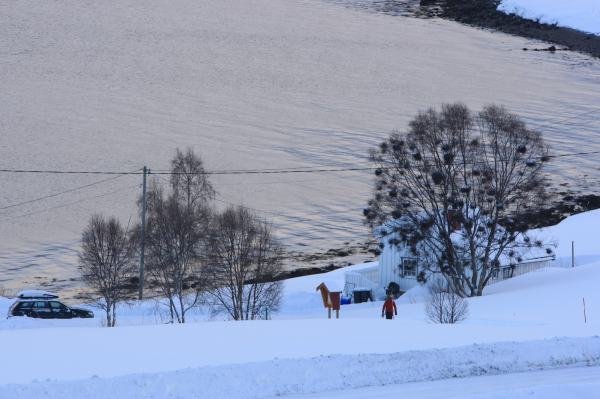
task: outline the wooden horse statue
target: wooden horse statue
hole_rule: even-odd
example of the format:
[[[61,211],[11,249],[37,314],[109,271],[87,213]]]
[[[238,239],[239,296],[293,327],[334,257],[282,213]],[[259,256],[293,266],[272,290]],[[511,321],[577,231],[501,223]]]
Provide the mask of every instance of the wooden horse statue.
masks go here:
[[[316,290],[321,292],[324,307],[328,309],[328,318],[331,318],[332,314],[332,309],[336,311],[336,318],[339,318],[340,302],[341,296],[341,292],[330,292],[325,283],[322,283],[317,286]]]

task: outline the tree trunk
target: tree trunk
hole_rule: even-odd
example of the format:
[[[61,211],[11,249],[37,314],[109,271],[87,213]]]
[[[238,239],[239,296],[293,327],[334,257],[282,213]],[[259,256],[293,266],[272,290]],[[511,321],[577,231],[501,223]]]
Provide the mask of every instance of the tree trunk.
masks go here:
[[[112,323],[111,327],[114,327],[116,324],[116,303],[113,303],[112,306]]]

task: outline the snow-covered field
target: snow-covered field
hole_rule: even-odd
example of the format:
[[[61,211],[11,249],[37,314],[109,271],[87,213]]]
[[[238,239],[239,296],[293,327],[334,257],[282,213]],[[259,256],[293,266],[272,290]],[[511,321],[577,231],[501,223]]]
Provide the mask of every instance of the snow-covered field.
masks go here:
[[[551,24],[556,23],[561,26],[570,27],[586,32],[600,34],[600,3],[596,0],[572,0],[568,1],[556,0],[502,0],[499,9],[507,13],[514,13],[530,19],[541,20],[539,21]]]
[[[101,328],[101,314],[91,320],[40,320],[14,317],[0,320],[0,352],[4,366],[0,375],[0,398],[150,398],[226,397],[231,398],[261,398],[311,394],[314,398],[337,397],[390,397],[403,393],[419,394],[414,397],[439,398],[445,393],[454,398],[543,397],[547,398],[570,397],[597,398],[600,357],[600,247],[591,232],[598,225],[600,210],[569,218],[558,225],[538,233],[557,239],[559,258],[571,245],[563,236],[576,236],[582,256],[576,259],[577,268],[553,267],[494,284],[486,289],[484,296],[469,299],[470,317],[457,325],[436,325],[426,321],[419,286],[398,299],[398,317],[391,321],[380,319],[381,302],[346,305],[342,307],[340,320],[328,320],[315,287],[323,280],[333,286],[343,284],[344,270],[286,280],[282,310],[267,321],[234,322],[208,317],[201,309],[191,317],[192,322],[185,325],[162,324],[159,307],[152,301],[120,308],[116,329]],[[12,301],[1,298],[0,313],[4,313]],[[461,390],[458,378],[469,378],[463,381],[470,388]],[[583,311],[583,298],[586,302],[586,320]],[[366,264],[351,267],[355,269],[370,266]]]
[[[134,171],[147,164],[152,170],[166,169],[176,147],[192,147],[203,156],[209,170],[308,167],[365,167],[367,151],[395,128],[402,129],[418,110],[444,102],[461,101],[475,108],[491,102],[502,103],[542,130],[556,153],[600,150],[600,142],[589,139],[600,129],[596,105],[600,103],[600,63],[578,54],[522,52],[531,41],[436,19],[427,20],[378,14],[343,6],[344,1],[296,0],[233,0],[211,1],[181,0],[113,0],[101,2],[23,0],[0,3],[0,169],[36,169]],[[126,175],[62,195],[53,195],[112,176],[0,174],[0,285],[18,291],[25,281],[61,288],[75,285],[77,240],[88,218],[94,211],[117,215],[125,222],[136,215],[134,204],[142,177]],[[284,244],[297,248],[326,249],[367,236],[360,214],[371,189],[369,171],[280,175],[219,175],[211,178],[220,195],[217,204],[242,203],[272,220]],[[595,157],[558,158],[551,172],[557,182],[564,181],[584,191],[597,181],[591,173],[597,166]],[[52,197],[15,206],[45,196]]]

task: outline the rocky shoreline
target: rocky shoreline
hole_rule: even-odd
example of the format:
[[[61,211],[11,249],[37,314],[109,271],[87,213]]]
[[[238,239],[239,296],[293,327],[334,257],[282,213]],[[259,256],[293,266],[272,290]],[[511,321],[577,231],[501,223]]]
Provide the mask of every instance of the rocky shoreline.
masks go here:
[[[421,0],[422,6],[430,6],[434,4],[441,9],[441,17],[477,27],[494,29],[506,33],[543,41],[550,42],[569,50],[585,53],[600,58],[600,36],[584,32],[574,29],[527,19],[515,14],[508,14],[497,10],[500,0]],[[560,49],[553,47],[555,51]],[[549,50],[552,46],[544,49]]]
[[[481,28],[491,29],[505,33],[532,39],[544,41],[555,45],[541,48],[523,48],[523,50],[546,51],[552,52],[566,50],[581,52],[600,58],[600,36],[570,28],[528,19],[516,14],[507,14],[497,9],[502,0],[418,0],[388,1],[372,0],[368,5],[366,1],[354,0],[348,0],[352,5],[359,8],[363,8],[390,15],[409,16],[420,18],[427,18],[438,17]]]

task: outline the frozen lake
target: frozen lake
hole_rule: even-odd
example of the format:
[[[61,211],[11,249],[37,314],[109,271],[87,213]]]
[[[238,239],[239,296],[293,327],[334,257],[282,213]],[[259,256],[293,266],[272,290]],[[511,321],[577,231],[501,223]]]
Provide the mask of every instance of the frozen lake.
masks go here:
[[[459,100],[476,109],[491,102],[503,104],[543,132],[554,154],[600,150],[600,62],[580,54],[521,51],[523,47],[544,46],[525,39],[473,28],[438,19],[409,18],[380,12],[386,1],[370,7],[367,0],[225,0],[216,2],[123,0],[99,3],[72,1],[39,2],[28,0],[0,4],[0,169],[33,169],[135,171],[146,165],[154,170],[166,169],[176,147],[191,147],[204,158],[208,170],[368,167],[367,152],[394,129],[402,130],[419,109]],[[116,214],[125,222],[136,218],[135,199],[140,190],[141,176],[62,175],[0,173],[0,285],[11,288],[57,278],[67,283],[77,275],[75,253],[80,232],[92,213]],[[362,209],[370,193],[370,174],[366,171],[251,175],[213,175],[219,205],[242,203],[271,219],[284,243],[291,248],[326,249],[365,239],[368,233],[362,222]],[[597,156],[556,158],[550,170],[555,183],[587,192],[597,183]],[[107,181],[60,195],[54,194],[103,180]],[[46,196],[44,200],[18,204]]]

